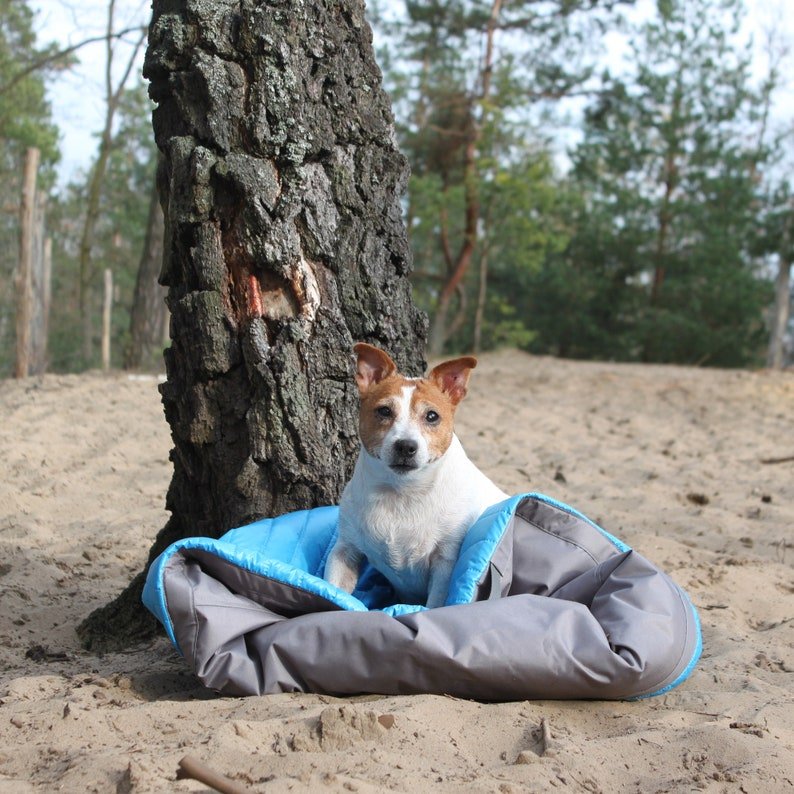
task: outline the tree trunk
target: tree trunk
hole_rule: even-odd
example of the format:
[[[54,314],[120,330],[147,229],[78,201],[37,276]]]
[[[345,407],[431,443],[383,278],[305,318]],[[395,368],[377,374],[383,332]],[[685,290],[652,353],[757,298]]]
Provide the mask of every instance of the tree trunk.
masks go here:
[[[484,321],[485,307],[487,298],[488,266],[489,252],[490,246],[487,241],[483,246],[480,257],[479,282],[473,337],[473,353],[480,354],[482,347],[482,330]]]
[[[449,323],[448,316],[452,298],[463,287],[463,280],[469,269],[477,243],[480,208],[479,204],[478,175],[479,146],[481,142],[487,117],[492,83],[495,39],[502,8],[502,0],[493,0],[485,33],[485,49],[483,62],[479,77],[481,88],[480,95],[470,108],[469,121],[470,129],[466,131],[467,141],[464,151],[464,225],[463,240],[453,267],[449,271],[448,278],[441,290],[432,322],[429,345],[431,354],[438,357],[443,351],[444,345],[453,332],[453,326],[461,324],[464,318],[457,318],[453,324]]]
[[[115,110],[108,112],[100,144],[98,157],[89,183],[85,218],[79,248],[79,306],[82,322],[82,357],[85,368],[92,365],[94,346],[94,327],[92,314],[91,289],[94,274],[91,261],[96,225],[99,215],[102,186],[110,153],[111,139],[111,127]]]
[[[449,271],[447,279],[440,292],[432,322],[429,345],[430,353],[434,356],[441,355],[450,333],[448,316],[453,298],[460,288],[464,288],[463,280],[469,269],[477,242],[479,211],[477,161],[477,144],[479,136],[476,130],[476,123],[472,118],[472,131],[464,151],[464,177],[465,209],[464,236],[458,255]]]
[[[145,239],[137,274],[135,290],[130,319],[130,341],[125,351],[124,364],[125,369],[136,369],[141,367],[143,363],[150,364],[153,359],[154,350],[159,349],[162,343],[163,314],[165,313],[164,290],[158,281],[163,259],[164,217],[158,194],[156,179],[153,179]]]
[[[255,0],[198,0],[182,4],[155,0],[145,73],[151,81],[156,139],[165,161],[160,187],[166,228],[162,282],[168,286],[172,344],[166,352],[167,382],[160,388],[172,434],[174,471],[166,502],[172,516],[150,551],[149,562],[174,540],[190,535],[215,535],[262,517],[337,502],[357,456],[357,394],[353,379],[351,347],[356,339],[382,344],[408,373],[420,373],[426,321],[411,303],[409,280],[410,258],[399,200],[408,176],[406,162],[394,146],[393,121],[372,52],[371,36],[360,0],[295,0],[288,4]],[[91,615],[78,630],[86,645],[106,650],[151,636],[155,622],[140,606],[143,572],[116,601]]]
[[[101,348],[102,371],[109,372],[111,364],[111,345],[112,323],[113,285],[113,277],[111,268],[105,268],[104,275],[103,306],[102,319]]]

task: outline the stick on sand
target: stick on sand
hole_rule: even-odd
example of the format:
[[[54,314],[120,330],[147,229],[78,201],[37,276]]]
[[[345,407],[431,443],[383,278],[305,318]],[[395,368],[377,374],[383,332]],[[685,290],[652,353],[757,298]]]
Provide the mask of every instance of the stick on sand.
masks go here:
[[[790,462],[794,461],[794,455],[782,457],[761,459],[760,462],[763,464],[774,464]]]
[[[178,762],[178,777],[194,779],[214,789],[222,794],[250,794],[250,789],[211,769],[194,756],[186,755]]]

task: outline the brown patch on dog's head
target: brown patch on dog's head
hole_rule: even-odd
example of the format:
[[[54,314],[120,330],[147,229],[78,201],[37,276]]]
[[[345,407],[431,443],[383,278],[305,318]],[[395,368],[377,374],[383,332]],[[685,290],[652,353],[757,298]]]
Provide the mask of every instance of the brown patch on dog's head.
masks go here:
[[[360,437],[365,448],[371,455],[392,460],[392,444],[411,438],[424,440],[417,452],[417,462],[421,456],[426,463],[440,458],[448,449],[454,435],[454,418],[457,406],[465,396],[470,373],[477,363],[473,357],[464,357],[442,363],[433,369],[425,379],[412,379],[401,376],[392,360],[386,353],[370,345],[360,343],[354,346],[357,357],[356,381],[358,385],[361,399],[359,423]]]
[[[380,449],[386,436],[401,416],[401,400],[402,388],[409,383],[405,378],[398,375],[392,375],[379,381],[367,389],[361,396],[359,420],[359,432],[362,443],[369,453],[378,458]]]
[[[362,443],[369,453],[376,456],[386,435],[396,420],[398,413],[398,397],[404,379],[397,374],[397,366],[387,353],[374,346],[364,343],[357,343],[353,348],[356,355],[356,381],[360,396],[359,432]]]
[[[435,382],[427,379],[417,382],[411,401],[411,412],[413,420],[418,424],[427,443],[430,460],[438,459],[445,453],[451,443],[454,431],[454,418],[456,405],[445,392],[441,390]]]

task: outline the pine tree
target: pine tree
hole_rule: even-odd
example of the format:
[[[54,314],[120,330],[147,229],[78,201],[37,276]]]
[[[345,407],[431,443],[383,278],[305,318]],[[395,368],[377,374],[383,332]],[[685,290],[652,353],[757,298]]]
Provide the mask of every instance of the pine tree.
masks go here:
[[[550,347],[564,354],[733,366],[747,364],[758,357],[763,334],[762,311],[770,293],[750,251],[751,231],[757,214],[758,168],[765,154],[747,140],[759,101],[750,83],[748,51],[737,44],[742,8],[741,0],[665,0],[656,18],[644,24],[632,42],[632,73],[619,79],[607,75],[602,96],[587,110],[583,141],[574,154],[573,188],[585,197],[572,219],[576,232],[562,261],[550,262],[544,275],[546,291],[554,281],[559,293],[545,292],[543,300],[567,306],[562,316],[576,316],[573,326],[545,329]]]
[[[418,294],[432,314],[430,349],[436,355],[449,343],[456,329],[472,324],[472,285],[476,294],[478,279],[472,277],[475,264],[483,261],[481,249],[488,205],[484,198],[500,166],[505,174],[516,163],[512,145],[503,145],[511,129],[521,129],[521,145],[542,140],[528,123],[535,105],[544,100],[554,100],[584,86],[593,73],[590,43],[617,3],[612,0],[524,0],[508,3],[501,0],[435,0],[429,3],[405,2],[405,17],[384,26],[391,37],[386,64],[399,119],[401,143],[411,162],[414,174],[409,191],[408,219],[416,260]],[[540,152],[534,164],[542,166],[547,154]]]

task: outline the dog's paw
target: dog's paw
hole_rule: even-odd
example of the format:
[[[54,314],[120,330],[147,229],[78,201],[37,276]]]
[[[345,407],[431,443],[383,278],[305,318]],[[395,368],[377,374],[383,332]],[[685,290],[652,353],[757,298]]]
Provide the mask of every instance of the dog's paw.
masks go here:
[[[356,587],[358,579],[358,569],[360,565],[360,555],[356,555],[347,547],[336,544],[330,555],[325,570],[325,580],[348,593],[352,593]]]
[[[344,572],[337,582],[332,582],[332,584],[336,584],[336,586],[348,593],[352,593],[355,589],[357,585],[358,577],[357,572],[349,569]]]

